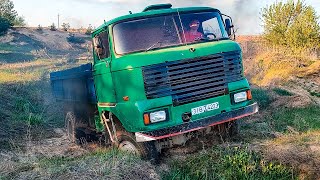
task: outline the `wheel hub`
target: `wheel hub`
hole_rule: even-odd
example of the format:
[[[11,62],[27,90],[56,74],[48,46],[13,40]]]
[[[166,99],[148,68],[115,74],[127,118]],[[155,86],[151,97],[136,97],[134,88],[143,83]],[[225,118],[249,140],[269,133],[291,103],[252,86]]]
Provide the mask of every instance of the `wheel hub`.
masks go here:
[[[119,149],[123,151],[128,152],[134,154],[139,154],[139,152],[137,148],[136,148],[134,144],[128,141],[122,141],[119,145]]]

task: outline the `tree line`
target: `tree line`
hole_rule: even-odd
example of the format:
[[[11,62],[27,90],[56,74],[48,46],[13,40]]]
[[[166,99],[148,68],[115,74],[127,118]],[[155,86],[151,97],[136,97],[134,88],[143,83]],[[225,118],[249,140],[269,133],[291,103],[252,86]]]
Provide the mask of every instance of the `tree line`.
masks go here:
[[[25,20],[21,15],[20,17],[15,9],[14,11],[14,3],[10,0],[0,0],[0,35],[5,34],[8,30],[10,28],[14,26],[24,26],[26,25]],[[62,30],[67,31],[70,29],[70,24],[68,23],[63,23],[62,26]],[[53,22],[49,27],[50,30],[54,31],[58,30],[59,26],[58,29]],[[87,29],[86,27],[86,34],[91,34],[91,32],[93,29],[93,28],[90,24]],[[43,29],[41,25],[38,25],[38,26],[37,30],[42,31]]]
[[[8,0],[0,0],[0,34],[2,34],[6,32],[10,27],[15,26],[23,26],[25,25],[25,21],[23,17],[18,15],[18,14],[14,9],[14,5],[12,1]]]

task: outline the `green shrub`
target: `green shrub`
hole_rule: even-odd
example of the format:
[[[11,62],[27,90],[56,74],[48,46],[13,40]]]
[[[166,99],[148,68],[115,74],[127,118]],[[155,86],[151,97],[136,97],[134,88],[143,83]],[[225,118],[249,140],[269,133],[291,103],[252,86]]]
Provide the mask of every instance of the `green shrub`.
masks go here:
[[[85,33],[87,35],[91,35],[91,34],[93,30],[93,28],[91,24],[90,23]]]
[[[5,34],[8,30],[10,27],[10,23],[7,19],[0,17],[0,35]]]
[[[320,93],[318,92],[309,91],[310,95],[313,96],[320,97]]]
[[[71,43],[77,44],[81,44],[85,43],[85,40],[83,38],[75,36],[75,34],[69,34],[69,37],[67,37],[67,41]]]
[[[54,23],[50,26],[50,30],[52,31],[56,31],[57,29]]]
[[[289,48],[291,51],[301,53],[306,50],[310,50],[316,48],[320,48],[320,26],[318,22],[319,19],[314,8],[311,6],[305,4],[304,1],[298,0],[299,1],[289,0],[286,2],[278,1],[269,6],[262,9],[262,17],[264,25],[264,38],[273,46],[280,46]]]
[[[26,26],[26,23],[24,17],[20,16],[17,16],[14,21],[13,24],[14,22],[14,26],[18,26],[22,27]]]
[[[38,93],[35,88],[36,87],[31,87],[27,85],[26,85],[24,89],[23,91],[22,89],[23,96],[20,95],[15,97],[13,101],[14,103],[13,109],[12,111],[13,115],[13,119],[18,121],[22,121],[29,125],[38,125],[43,123],[45,118],[44,117],[44,107],[40,98],[39,100]]]
[[[284,132],[287,130],[288,126],[290,126],[299,131],[319,130],[320,128],[320,110],[319,112],[320,107],[315,105],[311,105],[306,107],[292,108],[284,108],[278,109],[272,113],[270,121],[271,121],[276,131],[280,132]]]
[[[261,89],[252,89],[252,96],[255,101],[257,101],[260,109],[265,109],[271,104],[272,100],[272,99],[267,90]]]
[[[195,179],[291,179],[295,176],[290,168],[278,163],[264,161],[261,156],[256,153],[246,148],[233,147],[235,148],[226,148],[224,149],[220,148],[211,150],[205,153],[194,155],[186,158],[183,162],[179,161],[174,161],[171,165],[171,170],[163,175],[163,179],[174,179],[178,180]]]
[[[64,23],[61,25],[64,31],[68,31],[70,28],[70,24],[68,23]]]
[[[279,88],[275,88],[272,90],[278,94],[278,95],[283,96],[291,96],[294,95],[286,90]]]
[[[6,19],[9,23],[10,26],[13,26],[18,16],[16,11],[14,9],[14,5],[12,1],[10,0],[0,0],[0,17]]]
[[[43,31],[43,27],[39,24],[36,30],[42,32]]]

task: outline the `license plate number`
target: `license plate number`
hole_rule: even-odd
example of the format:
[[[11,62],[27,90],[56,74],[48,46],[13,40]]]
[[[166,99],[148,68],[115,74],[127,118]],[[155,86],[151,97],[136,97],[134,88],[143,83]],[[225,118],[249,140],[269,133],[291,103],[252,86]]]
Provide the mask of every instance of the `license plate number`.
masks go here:
[[[193,115],[202,114],[202,113],[214,110],[219,109],[219,104],[220,103],[216,102],[214,103],[213,103],[201,106],[194,108],[191,109],[192,116]]]

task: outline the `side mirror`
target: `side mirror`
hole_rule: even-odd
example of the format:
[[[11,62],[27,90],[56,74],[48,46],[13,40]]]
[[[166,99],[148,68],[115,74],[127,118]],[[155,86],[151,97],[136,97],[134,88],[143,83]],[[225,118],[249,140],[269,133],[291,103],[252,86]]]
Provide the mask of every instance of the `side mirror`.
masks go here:
[[[228,36],[231,36],[232,32],[231,31],[233,27],[233,26],[230,19],[225,19],[225,24],[226,28],[225,26]]]

